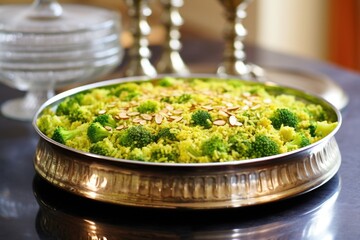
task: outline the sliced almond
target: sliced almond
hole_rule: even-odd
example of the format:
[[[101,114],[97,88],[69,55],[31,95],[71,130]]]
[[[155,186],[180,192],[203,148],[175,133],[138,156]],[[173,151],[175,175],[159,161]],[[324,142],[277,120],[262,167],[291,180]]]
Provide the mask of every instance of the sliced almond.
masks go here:
[[[116,130],[121,130],[125,128],[125,126],[123,125],[119,125],[121,126],[116,127]]]
[[[128,119],[129,117],[127,113],[126,112],[122,112],[118,114],[119,118],[124,119]]]
[[[230,116],[229,119],[229,124],[232,126],[242,126],[242,123],[238,121],[239,120],[235,117],[237,116]]]
[[[161,124],[163,120],[163,116],[159,114],[156,114],[155,117],[155,121],[157,124]]]
[[[145,125],[146,124],[146,120],[142,120],[140,121],[139,122],[140,125]]]
[[[146,120],[150,121],[152,118],[152,116],[148,114],[141,114],[140,116],[145,120]]]
[[[138,122],[143,121],[143,119],[138,117],[136,117],[131,121],[135,123],[140,123]]]
[[[213,120],[213,124],[218,126],[222,126],[226,124],[226,121],[222,120],[223,119],[219,119],[214,121]]]
[[[231,106],[233,107],[229,107],[228,106],[227,111],[232,111],[236,110],[240,108],[240,106]]]
[[[204,106],[202,106],[202,108],[208,111],[210,111],[214,109],[212,106],[206,105]]]
[[[174,107],[172,105],[168,104],[165,106],[166,109],[170,111],[174,110]]]
[[[219,115],[226,117],[230,116],[229,115],[228,113],[222,110],[219,110],[218,114],[219,112]]]
[[[106,110],[102,109],[103,110],[99,110],[98,113],[100,115],[102,115],[106,113]]]
[[[126,114],[129,116],[136,116],[140,114],[141,113],[134,111],[136,112],[130,112]]]
[[[169,118],[173,120],[173,122],[178,122],[182,120],[184,118],[182,116],[176,117],[178,116],[172,116]]]
[[[104,127],[107,131],[111,131],[113,129],[109,126],[104,126]]]
[[[179,115],[183,113],[183,111],[181,110],[174,110],[172,113],[176,115]]]

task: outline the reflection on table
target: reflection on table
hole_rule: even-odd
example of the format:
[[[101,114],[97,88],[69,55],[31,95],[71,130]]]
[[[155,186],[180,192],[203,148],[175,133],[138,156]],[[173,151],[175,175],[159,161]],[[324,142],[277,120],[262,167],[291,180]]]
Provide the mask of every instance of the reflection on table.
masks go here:
[[[33,179],[33,190],[40,207],[36,220],[36,228],[40,239],[171,239],[294,239],[332,239],[336,235],[330,227],[335,214],[333,206],[337,199],[341,186],[340,176],[336,175],[328,182],[322,186],[308,193],[299,196],[273,203],[256,206],[233,209],[211,210],[171,210],[128,207],[98,202],[80,197],[56,188],[37,175]]]

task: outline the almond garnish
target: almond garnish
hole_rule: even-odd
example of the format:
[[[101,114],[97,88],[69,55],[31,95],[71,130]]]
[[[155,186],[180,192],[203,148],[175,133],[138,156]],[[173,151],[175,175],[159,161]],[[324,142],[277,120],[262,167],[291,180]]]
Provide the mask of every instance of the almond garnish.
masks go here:
[[[155,117],[155,121],[157,124],[161,124],[163,119],[163,116],[159,114],[156,114]]]
[[[140,116],[145,120],[146,120],[150,121],[152,118],[152,116],[148,114],[141,114]]]
[[[99,110],[98,113],[100,115],[102,115],[106,113],[106,110],[102,109],[103,110]]]
[[[223,119],[219,119],[214,121],[213,120],[213,124],[218,126],[222,126],[226,124],[226,121],[222,120]]]

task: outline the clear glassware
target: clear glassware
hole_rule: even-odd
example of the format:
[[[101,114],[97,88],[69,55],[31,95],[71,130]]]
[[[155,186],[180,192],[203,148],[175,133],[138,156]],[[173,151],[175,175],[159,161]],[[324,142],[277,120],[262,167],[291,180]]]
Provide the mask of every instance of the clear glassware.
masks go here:
[[[31,120],[39,106],[55,94],[56,88],[77,82],[94,81],[111,72],[122,60],[124,53],[119,41],[120,25],[120,19],[117,13],[104,9],[90,6],[70,4],[61,5],[55,0],[35,0],[31,6],[23,5],[4,5],[0,7],[0,81],[6,85],[22,91],[27,92],[23,98],[9,100],[1,105],[1,110],[3,115],[9,118],[26,121]]]

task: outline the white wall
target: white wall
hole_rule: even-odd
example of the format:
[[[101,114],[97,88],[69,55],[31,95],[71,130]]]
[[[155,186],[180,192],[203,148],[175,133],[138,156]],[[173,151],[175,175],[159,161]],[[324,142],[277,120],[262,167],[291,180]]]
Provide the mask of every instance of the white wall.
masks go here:
[[[328,40],[327,42],[328,32],[327,28],[328,22],[327,17],[329,4],[329,0],[253,0],[247,9],[248,15],[244,22],[245,27],[248,31],[248,35],[244,41],[256,44],[267,49],[296,55],[325,60],[327,57]],[[184,28],[190,28],[205,36],[218,39],[222,38],[222,33],[225,22],[224,17],[224,10],[218,0],[184,0],[185,4],[181,9],[181,13],[185,20]]]

